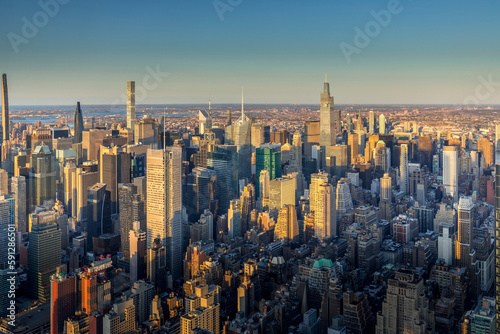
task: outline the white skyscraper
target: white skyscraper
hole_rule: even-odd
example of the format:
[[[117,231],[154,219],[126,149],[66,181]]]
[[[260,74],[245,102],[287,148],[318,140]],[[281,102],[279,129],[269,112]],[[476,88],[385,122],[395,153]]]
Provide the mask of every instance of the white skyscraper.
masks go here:
[[[382,134],[386,134],[386,122],[385,117],[382,113],[379,117],[379,133]]]
[[[443,187],[444,185],[446,195],[451,196],[456,200],[458,200],[458,164],[459,146],[445,146],[443,149]]]
[[[453,255],[453,238],[451,234],[450,235],[450,230],[451,226],[446,225],[444,226],[443,227],[443,231],[442,235],[439,235],[438,240],[438,258],[441,258],[445,260],[448,265],[452,265]]]
[[[409,183],[408,162],[408,148],[407,144],[402,144],[401,146],[400,167],[400,176],[401,180],[400,189],[403,192],[407,195],[409,192]]]
[[[309,189],[309,207],[311,212],[315,211],[318,204],[318,199],[317,199],[319,191],[319,186],[324,183],[328,183],[329,182],[328,178],[329,174],[321,172],[310,175],[312,176],[311,177],[311,181]]]
[[[180,278],[182,270],[182,224],[184,219],[185,213],[182,206],[182,147],[168,147],[164,150],[158,150],[148,149],[147,154],[147,238],[148,247],[150,249],[155,238],[160,238],[167,249],[167,265],[174,279]]]
[[[336,195],[336,209],[338,213],[340,213],[339,217],[348,210],[353,208],[353,204],[349,186],[342,178],[341,180],[339,180],[337,184]]]

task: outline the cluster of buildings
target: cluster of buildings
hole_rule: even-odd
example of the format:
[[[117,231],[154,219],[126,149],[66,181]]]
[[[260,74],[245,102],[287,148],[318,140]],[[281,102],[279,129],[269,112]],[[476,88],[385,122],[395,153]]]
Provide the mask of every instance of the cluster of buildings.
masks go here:
[[[78,102],[72,127],[9,122],[7,80],[4,73],[0,189],[0,254],[7,254],[7,230],[12,224],[16,231],[16,266],[8,269],[7,257],[0,255],[0,296],[7,293],[6,277],[13,269],[16,273],[16,323],[13,327],[7,316],[8,299],[0,299],[1,331],[8,333],[281,333],[306,334],[375,333],[496,333],[500,291],[500,241],[494,238],[500,231],[500,164],[495,165],[496,149],[500,148],[500,124],[487,124],[488,129],[467,127],[461,133],[372,111],[357,115],[336,110],[328,81],[320,95],[319,120],[305,120],[302,131],[277,130],[246,113],[243,104],[238,119],[229,111],[225,120],[215,125],[211,108],[199,112],[198,127],[170,131],[167,118],[135,117],[135,82],[127,82],[127,118],[125,124],[89,121]]]

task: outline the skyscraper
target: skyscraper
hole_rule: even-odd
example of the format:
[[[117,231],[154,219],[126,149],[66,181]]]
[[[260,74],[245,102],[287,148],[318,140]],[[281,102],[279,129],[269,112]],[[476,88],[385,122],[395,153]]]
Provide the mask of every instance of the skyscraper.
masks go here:
[[[500,152],[500,123],[497,123],[495,126],[495,145],[497,153],[499,150]]]
[[[232,200],[230,203],[230,207],[228,211],[228,234],[230,238],[241,237],[241,201],[239,200]]]
[[[186,204],[188,215],[190,221],[197,221],[202,213],[207,209],[210,209],[216,201],[218,193],[217,188],[217,173],[213,170],[201,167],[195,167],[187,177],[187,185]]]
[[[349,186],[344,180],[345,179],[340,179],[337,184],[336,195],[336,207],[338,218],[342,215],[338,215],[339,213],[342,214],[346,212],[348,210],[352,210],[353,208],[353,204]]]
[[[100,161],[99,165],[100,177],[100,183],[105,183],[107,186],[107,190],[111,193],[112,213],[118,213],[118,183],[130,183],[131,169],[131,158],[130,153],[124,151],[116,146],[110,147],[100,146]]]
[[[77,102],[74,119],[74,143],[81,143],[82,141],[83,123],[83,119],[82,112],[80,106],[80,102]]]
[[[474,212],[473,214],[474,204],[471,197],[461,197],[459,201],[458,210],[458,229],[455,253],[456,260],[459,267],[468,267],[472,262],[470,255],[472,249],[473,231],[473,220]]]
[[[15,202],[15,221],[16,231],[24,233],[27,232],[27,223],[26,196],[26,184],[24,176],[15,176],[11,178],[11,192]]]
[[[402,144],[401,147],[400,168],[400,173],[401,179],[400,190],[406,195],[410,194],[409,193],[409,182],[408,161],[408,145],[406,144]]]
[[[127,128],[134,130],[135,121],[136,117],[135,102],[135,81],[128,81],[127,84]]]
[[[7,77],[6,73],[2,74],[2,115],[3,137],[3,141],[7,141],[10,139],[9,124],[10,126],[9,113],[8,94]]]
[[[50,317],[51,325],[51,334],[58,334],[64,332],[64,323],[66,319],[74,315],[77,308],[77,293],[78,279],[76,275],[69,275],[65,273],[58,274],[55,274],[50,277],[51,292],[50,299],[51,319]]]
[[[496,275],[495,279],[496,303],[496,328],[497,332],[500,331],[500,238],[498,237],[500,234],[500,162],[495,165],[495,271]]]
[[[88,249],[93,250],[94,239],[95,239],[104,234],[112,232],[111,214],[111,205],[110,192],[106,189],[107,185],[103,183],[97,183],[87,189],[87,228],[88,236],[87,234]]]
[[[299,235],[299,229],[297,219],[297,215],[296,210],[294,205],[286,205],[281,208],[279,213],[275,229],[275,238],[278,239],[288,238],[291,241],[298,241]]]
[[[329,156],[330,146],[336,145],[336,137],[334,117],[334,98],[330,94],[330,87],[325,75],[324,89],[320,96],[320,145],[323,149],[323,160],[322,158],[323,165],[326,165],[326,157]]]
[[[56,215],[48,212],[38,219],[38,223],[32,226],[29,236],[30,241],[28,251],[28,269],[27,273],[28,279],[28,288],[30,296],[34,299],[41,300],[42,303],[49,301],[50,295],[50,276],[56,273],[56,269],[61,263],[61,231],[58,227]]]
[[[311,212],[315,212],[318,205],[318,200],[320,184],[321,185],[329,182],[329,174],[327,173],[320,172],[311,175],[311,182],[309,188],[309,208]]]
[[[369,132],[370,134],[374,134],[375,132],[375,118],[373,110],[370,110],[369,113]]]
[[[45,145],[41,146],[37,146],[31,156],[30,163],[30,170],[29,174],[30,180],[30,204],[32,207],[43,204],[45,200],[55,199],[56,195],[56,163],[53,155],[48,146]]]
[[[275,209],[279,211],[284,205],[289,204],[295,205],[296,180],[288,178],[278,178],[270,181],[269,200],[269,209],[271,210]]]
[[[146,220],[144,207],[144,203],[137,192],[137,187],[131,183],[125,183],[121,184],[118,184],[118,194],[120,213],[120,228],[122,251],[122,255],[127,261],[131,255],[129,247],[129,233],[133,228],[133,224],[138,221],[140,225],[139,228],[145,230],[146,228]]]
[[[158,149],[158,127],[156,121],[149,115],[145,115],[139,122],[135,123],[134,139],[136,144],[140,144],[148,146],[148,148],[153,149]]]
[[[335,202],[336,197],[335,190],[331,184],[327,183],[322,183],[318,188],[316,199],[315,219],[314,228],[316,237],[321,239],[330,236],[336,236],[338,232],[337,231],[336,203]]]
[[[459,146],[444,146],[443,151],[443,185],[447,196],[451,196],[456,202],[458,199],[458,160]]]
[[[384,173],[383,177],[380,180],[380,200],[382,201],[386,201],[391,202],[392,200],[392,180],[388,173]]]
[[[256,175],[260,176],[262,170],[267,170],[270,180],[281,177],[281,144],[265,144],[256,149]],[[256,194],[259,195],[260,193],[260,186],[258,181],[256,184]]]
[[[226,126],[225,130],[226,136],[226,144],[235,145],[238,153],[238,180],[251,178],[251,164],[249,163],[251,160],[251,120],[244,114],[243,93],[242,91],[242,104],[241,117],[232,125]]]
[[[382,113],[379,117],[379,133],[382,134],[386,134],[386,120],[384,115]]]
[[[182,265],[182,225],[185,218],[182,205],[182,147],[165,147],[165,151],[148,149],[147,154],[147,218],[148,248],[151,248],[154,239],[159,238],[166,247],[167,251],[167,265],[174,279],[181,277]]]

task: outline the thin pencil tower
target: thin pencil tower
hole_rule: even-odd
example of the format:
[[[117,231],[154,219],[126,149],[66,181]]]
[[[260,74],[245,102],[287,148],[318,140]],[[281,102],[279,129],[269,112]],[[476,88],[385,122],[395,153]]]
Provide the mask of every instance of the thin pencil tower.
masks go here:
[[[4,74],[2,74],[2,115],[3,137],[3,141],[7,141],[10,139],[9,124],[10,126],[9,115],[8,92],[7,80],[7,76],[4,72]]]

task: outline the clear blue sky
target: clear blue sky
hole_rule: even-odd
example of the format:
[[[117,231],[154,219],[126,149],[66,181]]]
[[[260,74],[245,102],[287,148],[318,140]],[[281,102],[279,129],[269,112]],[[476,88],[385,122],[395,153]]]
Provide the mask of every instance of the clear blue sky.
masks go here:
[[[11,104],[72,104],[78,100],[85,104],[112,103],[124,93],[127,80],[135,80],[138,87],[148,72],[147,67],[170,73],[138,103],[197,103],[206,101],[210,91],[213,103],[230,103],[240,101],[241,86],[245,86],[245,100],[250,103],[317,103],[326,71],[337,103],[462,103],[466,97],[474,94],[480,76],[500,82],[500,19],[500,2],[491,0],[401,0],[401,13],[392,15],[390,22],[348,63],[339,46],[342,42],[354,45],[355,27],[363,29],[373,18],[370,12],[386,9],[390,1],[384,0],[286,0],[216,0],[222,3],[240,3],[224,13],[221,21],[212,0],[158,0],[154,1],[106,0],[69,1],[32,37],[15,52],[9,39],[9,32],[22,37],[23,16],[31,23],[41,8],[37,1],[3,0],[0,12],[0,73],[8,73]],[[500,103],[500,86],[480,101],[486,103]]]

